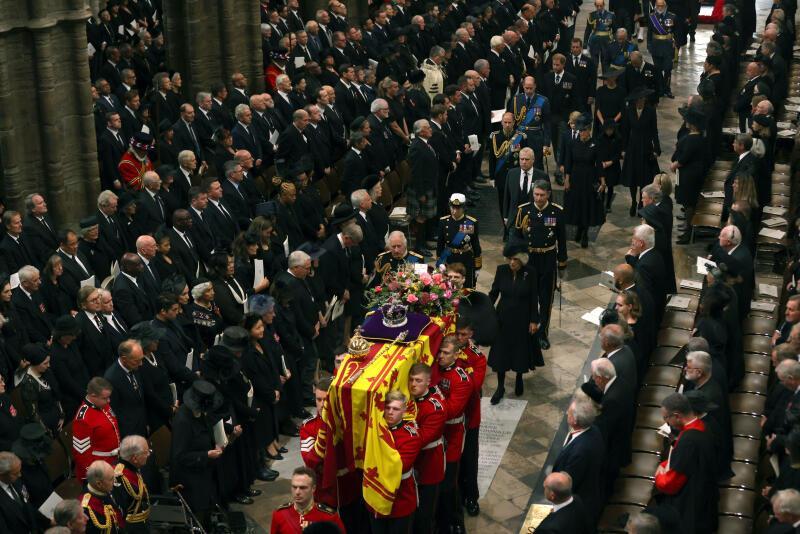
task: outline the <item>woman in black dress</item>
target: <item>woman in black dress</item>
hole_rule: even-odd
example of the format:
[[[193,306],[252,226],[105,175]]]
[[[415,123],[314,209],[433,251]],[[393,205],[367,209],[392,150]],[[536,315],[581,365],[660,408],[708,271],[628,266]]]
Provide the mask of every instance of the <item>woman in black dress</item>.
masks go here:
[[[59,284],[59,279],[63,273],[63,264],[61,256],[54,254],[47,261],[42,272],[40,294],[49,313],[56,317],[69,314],[75,309],[74,300],[72,296]]]
[[[640,301],[636,292],[623,290],[617,296],[615,300],[615,307],[621,320],[625,322],[632,330],[634,337],[639,350],[639,358],[637,358],[638,381],[640,382],[647,367],[647,363],[656,341],[653,325],[646,321],[641,321],[641,306]]]
[[[11,375],[20,363],[22,359],[21,351],[23,346],[28,342],[28,335],[16,309],[12,301],[12,290],[10,285],[9,276],[5,274],[0,274],[0,333],[5,344],[5,349],[10,360],[9,364],[11,372],[2,375],[12,384]]]
[[[125,236],[124,240],[127,245],[129,253],[135,251],[135,242],[138,237],[144,233],[141,229],[136,217],[137,207],[137,201],[135,196],[129,192],[123,192],[118,199],[118,210],[117,215],[122,232]]]
[[[238,282],[234,275],[235,265],[233,257],[225,253],[218,253],[211,256],[209,263],[209,277],[214,289],[215,301],[225,326],[232,326],[240,324],[244,314],[244,304],[248,296],[248,289]]]
[[[234,241],[232,245],[235,267],[235,277],[241,286],[247,288],[252,288],[252,293],[260,293],[264,292],[268,289],[270,282],[270,276],[267,276],[267,265],[262,263],[264,276],[256,284],[255,275],[256,260],[263,261],[258,258],[258,252],[260,240],[260,236],[255,232],[247,231],[239,234]]]
[[[620,183],[621,169],[620,163],[622,152],[622,139],[615,124],[610,122],[604,123],[602,134],[597,137],[597,155],[600,162],[601,170],[601,174],[604,178],[606,187],[605,200],[605,209],[606,213],[610,213],[614,194],[614,187]]]
[[[661,154],[661,150],[658,135],[657,117],[655,109],[648,103],[647,97],[653,92],[641,86],[626,98],[631,103],[625,112],[623,120],[624,158],[622,170],[622,182],[629,187],[631,198],[630,216],[635,216],[639,201],[638,189],[652,183],[653,176],[658,173],[658,166],[656,158]]]
[[[361,185],[368,191],[372,200],[372,206],[367,213],[367,217],[374,227],[379,240],[383,244],[388,237],[390,226],[390,222],[389,215],[385,207],[381,202],[383,195],[383,178],[375,174],[365,177]]]
[[[212,138],[215,144],[214,152],[213,156],[214,160],[214,165],[217,172],[217,176],[224,177],[224,166],[226,162],[233,160],[235,152],[233,148],[233,140],[231,131],[225,128],[220,128],[213,134]]]
[[[719,361],[727,371],[729,367],[727,359],[727,350],[728,334],[724,322],[723,313],[729,297],[716,288],[708,288],[700,301],[698,312],[699,318],[693,331],[693,336],[705,338],[709,344],[709,349],[711,356]]]
[[[57,382],[50,370],[50,356],[47,349],[38,344],[27,344],[23,349],[23,356],[30,363],[20,384],[21,396],[26,412],[26,422],[37,422],[42,424],[51,436],[56,436],[63,426],[64,420],[64,414],[59,400],[60,396]]]
[[[22,418],[13,404],[9,396],[6,392],[6,386],[4,377],[0,375],[0,451],[10,451],[12,443],[17,439],[20,429],[23,424]]]
[[[282,244],[277,241],[273,220],[264,216],[258,216],[253,219],[247,231],[260,237],[255,258],[264,261],[264,274],[268,279],[273,280],[278,273],[286,269],[287,263]]]
[[[604,125],[609,122],[619,126],[622,122],[625,109],[625,91],[617,82],[617,77],[625,71],[620,70],[612,70],[600,78],[603,80],[603,85],[596,90],[595,132],[599,135]]]
[[[171,247],[171,239],[169,234],[164,230],[160,230],[155,233],[155,238],[157,246],[157,251],[156,255],[153,259],[153,263],[160,279],[165,280],[178,274],[177,267],[170,255]]]
[[[76,341],[81,332],[80,326],[75,318],[70,315],[63,315],[56,320],[53,335],[53,342],[50,349],[50,364],[51,370],[56,379],[61,395],[61,403],[66,417],[72,418],[86,395],[86,388],[90,378],[89,372],[85,364],[77,342]]]
[[[698,110],[692,107],[679,109],[684,120],[688,133],[678,140],[675,151],[671,159],[670,170],[677,173],[679,181],[675,200],[685,208],[685,221],[684,232],[678,239],[678,244],[685,244],[689,242],[691,223],[697,201],[704,182],[708,148],[706,140],[702,134],[702,129],[706,117]]]
[[[588,248],[588,227],[602,225],[605,219],[602,194],[605,190],[605,180],[601,170],[602,163],[598,156],[597,146],[591,137],[591,122],[587,115],[576,120],[576,127],[579,131],[579,138],[571,141],[566,153],[564,169],[565,206],[566,223],[577,226],[575,241],[580,242],[582,248]]]
[[[498,404],[505,394],[504,384],[506,371],[516,372],[515,395],[520,396],[523,392],[523,375],[538,366],[543,366],[544,362],[537,334],[539,323],[537,276],[526,265],[528,258],[527,253],[516,247],[507,247],[503,255],[509,260],[507,265],[498,265],[489,296],[490,301],[495,304],[499,328],[498,334],[489,354],[488,363],[497,374],[498,387],[491,399],[491,404]]]

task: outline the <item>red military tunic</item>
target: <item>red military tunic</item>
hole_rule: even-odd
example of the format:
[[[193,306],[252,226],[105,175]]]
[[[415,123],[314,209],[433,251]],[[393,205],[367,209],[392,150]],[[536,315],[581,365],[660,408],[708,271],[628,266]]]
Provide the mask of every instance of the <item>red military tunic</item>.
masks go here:
[[[84,513],[88,519],[86,529],[86,534],[115,534],[124,531],[125,525],[122,513],[111,495],[101,495],[94,493],[91,488],[84,494],[81,502]]]
[[[420,451],[422,442],[415,422],[404,420],[389,429],[394,440],[394,445],[402,460],[402,476],[400,485],[395,493],[395,499],[390,514],[385,516],[378,514],[367,505],[375,516],[379,518],[399,518],[411,515],[416,509],[418,504],[417,483],[414,474],[414,464]]]
[[[124,493],[120,493],[120,505],[124,507],[124,521],[128,527],[136,525],[143,526],[147,524],[150,513],[150,503],[149,492],[140,472],[127,462],[123,461],[116,465],[115,470],[116,482]]]
[[[418,485],[428,485],[439,484],[445,477],[445,452],[443,435],[447,416],[444,397],[436,387],[432,387],[425,395],[415,400],[417,409],[417,425],[421,440],[421,449],[414,465]]]
[[[152,164],[147,156],[141,161],[130,149],[122,157],[118,165],[118,170],[122,178],[124,187],[134,191],[141,191],[143,187],[143,177],[146,172],[154,170]]]
[[[487,361],[485,355],[480,351],[476,345],[470,343],[469,346],[464,348],[459,354],[456,364],[466,370],[472,379],[473,392],[467,405],[466,412],[466,428],[471,429],[479,428],[481,420],[481,392],[486,373],[487,365]]]
[[[120,440],[119,429],[116,417],[109,404],[102,410],[85,399],[76,414],[73,424],[72,454],[75,465],[75,477],[83,481],[86,477],[86,470],[93,461],[104,460],[112,466],[116,466]]]
[[[347,533],[339,516],[335,510],[325,505],[318,503],[312,504],[310,509],[301,513],[293,503],[286,503],[274,511],[272,515],[270,531],[271,534],[301,534],[309,524],[319,522],[329,522],[335,524],[343,534]]]
[[[463,452],[465,431],[465,410],[473,392],[472,381],[468,373],[454,362],[447,368],[439,368],[439,381],[437,385],[444,395],[446,402],[447,419],[444,434],[446,446],[446,459],[448,463],[458,462]]]
[[[317,481],[314,499],[318,502],[334,508],[351,503],[361,495],[361,478],[358,472],[341,469],[337,478],[337,484],[324,487],[323,480],[323,463],[324,443],[318,444],[319,431],[323,426],[323,422],[319,415],[304,420],[299,430],[299,435],[301,446],[301,456],[306,466],[314,470],[317,475]]]

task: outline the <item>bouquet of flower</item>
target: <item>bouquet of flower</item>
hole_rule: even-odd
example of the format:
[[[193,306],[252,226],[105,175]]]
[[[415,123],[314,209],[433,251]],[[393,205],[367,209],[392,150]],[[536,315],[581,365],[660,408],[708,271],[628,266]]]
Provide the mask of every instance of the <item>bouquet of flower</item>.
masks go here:
[[[440,270],[431,274],[427,273],[417,274],[412,270],[401,269],[396,272],[387,273],[382,284],[366,291],[367,309],[383,308],[387,305],[401,304],[406,306],[409,312],[416,312],[423,313],[428,316],[442,316],[455,312],[459,301],[459,291],[455,290],[445,275],[445,266],[441,265]]]

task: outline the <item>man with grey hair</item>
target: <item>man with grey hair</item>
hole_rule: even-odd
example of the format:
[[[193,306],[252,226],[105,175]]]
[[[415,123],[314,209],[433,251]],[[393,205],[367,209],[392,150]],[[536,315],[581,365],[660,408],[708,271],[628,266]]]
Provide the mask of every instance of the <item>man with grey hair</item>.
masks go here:
[[[28,243],[23,234],[23,218],[21,213],[13,210],[7,210],[2,215],[2,220],[5,232],[0,241],[0,268],[3,272],[10,273],[18,271],[22,266],[34,264],[35,258],[35,251],[32,243]]]
[[[750,310],[751,298],[755,284],[754,269],[754,264],[750,250],[741,242],[742,238],[741,232],[737,226],[730,224],[721,230],[718,239],[718,243],[714,245],[711,252],[710,259],[720,265],[724,263],[727,267],[729,280],[736,293],[739,307],[739,320],[744,320]]]
[[[671,204],[668,206],[662,203],[663,195],[659,186],[651,183],[642,188],[641,197],[643,206],[639,210],[639,214],[645,222],[653,227],[655,235],[655,249],[664,261],[664,268],[666,276],[665,283],[666,292],[671,294],[677,292],[672,245],[673,216]]]
[[[782,530],[779,532],[794,532],[800,522],[800,492],[793,488],[782,490],[775,493],[771,500],[772,509],[773,513],[779,524],[792,526],[789,530]]]
[[[257,168],[261,166],[262,160],[262,151],[261,142],[258,136],[258,131],[252,123],[253,115],[249,105],[243,103],[236,106],[234,112],[237,121],[233,128],[231,133],[233,140],[233,148],[236,150],[244,149],[250,152],[254,159],[254,166]]]
[[[87,491],[83,495],[81,500],[83,508],[100,524],[104,524],[122,526],[124,517],[123,511],[112,495],[115,483],[115,472],[113,467],[104,461],[98,459],[87,468]]]
[[[430,122],[424,118],[415,122],[413,126],[415,137],[409,148],[408,157],[411,167],[411,180],[407,189],[408,213],[411,219],[410,226],[410,232],[415,238],[417,252],[423,256],[431,256],[432,252],[426,248],[426,224],[436,216],[437,205],[436,192],[439,182],[439,169],[437,156],[435,150],[430,144],[430,140],[433,134]]]
[[[4,528],[4,532],[14,533],[38,532],[37,511],[28,499],[28,494],[21,479],[22,463],[19,457],[12,453],[4,451],[0,453],[0,489],[4,494],[4,499],[0,498],[0,523]]]
[[[309,122],[309,114],[304,110],[300,109],[293,112],[291,116],[292,123],[279,135],[277,142],[277,150],[275,156],[276,167],[280,175],[284,177],[294,177],[308,168],[311,163],[311,152],[308,138],[305,132]]]
[[[57,526],[66,528],[69,534],[83,534],[86,530],[88,518],[84,515],[81,503],[75,499],[65,499],[58,503],[53,510],[53,521]]]
[[[242,165],[235,158],[223,164],[224,179],[220,182],[227,207],[240,227],[248,227],[252,214],[250,210],[250,205],[242,183],[244,179],[244,173]]]
[[[582,499],[590,522],[594,525],[602,506],[600,478],[605,460],[605,445],[602,433],[594,423],[598,413],[595,403],[582,392],[578,391],[573,398],[567,410],[568,433],[564,440],[563,446],[553,465],[553,472],[567,472],[573,479],[573,493]]]
[[[423,263],[424,259],[421,255],[413,251],[408,250],[407,239],[403,231],[395,230],[389,233],[386,244],[387,251],[380,253],[377,257],[375,265],[376,276],[375,283],[379,284],[386,275],[391,272],[397,272],[403,266],[410,264]]]
[[[119,449],[120,462],[116,465],[115,472],[116,484],[120,489],[119,493],[123,498],[119,504],[122,508],[127,532],[135,533],[140,532],[144,533],[149,532],[149,517],[150,507],[149,490],[142,475],[141,470],[146,464],[151,453],[148,442],[144,437],[137,435],[129,435],[122,439]]]
[[[631,387],[631,394],[638,389],[639,377],[643,375],[643,371],[646,366],[646,362],[637,362],[632,350],[625,343],[624,333],[622,327],[618,324],[610,324],[603,327],[600,331],[599,335],[601,348],[604,350],[603,357],[609,359],[613,364],[619,381],[626,383],[627,387]],[[638,370],[641,366],[642,370]]]
[[[377,256],[384,248],[383,236],[380,236],[368,214],[373,205],[373,200],[369,193],[366,189],[357,189],[350,194],[350,202],[356,211],[355,221],[361,229],[364,237],[361,243],[360,248],[364,258],[365,267],[368,274],[372,274]]]
[[[137,210],[136,217],[140,225],[141,232],[145,234],[154,234],[158,228],[164,225],[169,215],[164,201],[160,193],[162,181],[159,175],[153,171],[146,171],[143,177],[143,189],[137,194]]]
[[[630,247],[625,257],[626,263],[633,266],[641,281],[652,294],[655,306],[656,316],[655,324],[660,324],[666,301],[666,278],[667,274],[665,269],[664,260],[655,248],[655,232],[653,227],[644,223],[634,228]]]
[[[48,343],[52,334],[53,323],[54,319],[50,312],[47,308],[39,291],[41,284],[40,271],[31,265],[25,265],[18,272],[20,284],[12,292],[11,302],[15,306],[20,318],[21,324],[25,325],[25,329],[31,343]]]
[[[195,109],[190,103],[185,103],[180,106],[180,117],[173,125],[174,136],[173,140],[175,147],[178,151],[189,150],[193,152],[198,161],[205,160],[198,134],[195,128]]]
[[[773,426],[774,429],[772,433],[766,436],[767,446],[768,450],[782,459],[786,455],[785,450],[786,438],[793,428],[793,416],[800,401],[800,362],[794,359],[787,359],[779,363],[775,370],[776,375],[781,384],[788,392],[786,396],[785,407],[785,412],[783,420]]]
[[[732,144],[733,150],[737,157],[726,177],[724,183],[724,192],[725,194],[723,206],[722,221],[727,220],[729,209],[733,202],[733,184],[735,179],[739,176],[747,175],[756,178],[759,163],[757,158],[751,151],[753,144],[753,137],[748,133],[741,133],[736,135]],[[751,105],[748,99],[747,116],[749,117],[751,110]]]
[[[714,364],[712,356],[707,351],[690,351],[686,356],[684,392],[693,391],[700,392],[711,407],[707,411],[707,416],[703,418],[704,422],[708,422],[708,418],[714,419],[709,424],[709,430],[718,435],[720,468],[721,475],[730,473],[730,463],[732,456],[732,430],[731,414],[729,409],[727,384],[722,384],[714,378]]]
[[[31,258],[36,266],[42,268],[58,247],[57,227],[48,214],[48,207],[44,196],[39,193],[33,193],[25,197],[26,214],[23,220],[23,239],[31,246],[34,257]]]
[[[633,389],[619,380],[613,363],[607,358],[601,357],[591,362],[591,380],[580,388],[601,405],[600,413],[594,421],[604,438],[606,459],[601,477],[601,493],[605,496],[610,495],[619,470],[631,462],[631,440],[635,411],[635,394]]]
[[[582,534],[587,534],[594,531],[594,519],[588,515],[586,508],[580,496],[573,494],[573,482],[571,476],[565,472],[553,472],[546,477],[543,484],[545,498],[553,505],[552,510],[536,528],[537,532],[569,533]]]
[[[422,61],[420,68],[425,74],[425,78],[423,81],[423,87],[431,100],[437,95],[442,94],[444,90],[446,77],[445,71],[443,65],[446,55],[445,49],[437,45],[431,47],[427,58]]]

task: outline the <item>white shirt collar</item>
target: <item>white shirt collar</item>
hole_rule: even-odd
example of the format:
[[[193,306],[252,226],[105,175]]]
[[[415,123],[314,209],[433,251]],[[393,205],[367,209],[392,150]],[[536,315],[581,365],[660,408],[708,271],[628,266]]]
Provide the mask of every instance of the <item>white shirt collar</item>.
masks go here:
[[[610,387],[615,381],[617,378],[616,376],[609,380],[609,381],[604,388],[603,393],[604,394],[607,392]]]
[[[554,505],[553,504],[552,513],[554,513],[565,507],[569,505],[573,502],[574,498],[570,497],[568,500],[560,504]]]
[[[654,247],[651,247],[644,250],[640,253],[638,257],[641,259],[646,253],[652,250],[653,250]]]
[[[136,278],[124,272],[119,273],[126,277],[130,280],[138,287],[138,284]]]
[[[610,360],[611,356],[612,356],[619,352],[622,348],[622,347],[619,348],[613,351],[608,353],[607,356]]]
[[[741,161],[746,155],[750,153],[750,151],[749,150],[739,155],[738,161]]]

